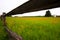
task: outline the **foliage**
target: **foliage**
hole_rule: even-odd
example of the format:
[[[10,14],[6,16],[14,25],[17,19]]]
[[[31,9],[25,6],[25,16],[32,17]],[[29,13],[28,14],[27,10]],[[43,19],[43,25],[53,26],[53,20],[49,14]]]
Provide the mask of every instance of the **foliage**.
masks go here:
[[[48,11],[46,11],[45,17],[51,17],[51,13],[48,9]]]

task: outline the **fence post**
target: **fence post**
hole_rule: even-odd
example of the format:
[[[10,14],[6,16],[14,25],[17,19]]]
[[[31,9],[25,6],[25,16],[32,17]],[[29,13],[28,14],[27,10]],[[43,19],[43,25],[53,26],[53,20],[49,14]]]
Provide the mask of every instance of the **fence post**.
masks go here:
[[[4,13],[1,15],[1,19],[3,23],[3,26],[6,26],[6,15],[5,17],[6,13]]]
[[[10,38],[9,40],[14,40],[12,39],[17,40],[22,40],[22,37],[17,35],[17,34],[13,32],[10,30],[9,29],[6,24],[6,15],[5,17],[6,13],[4,13],[1,15],[1,19],[3,23],[3,25],[7,32]]]

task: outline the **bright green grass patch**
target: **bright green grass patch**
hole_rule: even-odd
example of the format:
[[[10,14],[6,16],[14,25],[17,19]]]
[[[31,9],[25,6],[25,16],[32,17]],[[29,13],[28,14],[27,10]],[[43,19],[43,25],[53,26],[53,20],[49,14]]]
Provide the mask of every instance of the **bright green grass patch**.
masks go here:
[[[7,17],[7,21],[6,19],[7,23],[7,25],[9,28],[10,29],[14,32],[18,33],[17,34],[22,36],[23,40],[60,40],[60,18],[46,17],[32,17],[34,18],[30,17],[32,18],[28,17],[24,18],[26,17],[19,18],[17,17],[13,18],[11,17]]]
[[[2,24],[2,21],[0,19],[0,40],[8,40],[8,37],[6,32]]]

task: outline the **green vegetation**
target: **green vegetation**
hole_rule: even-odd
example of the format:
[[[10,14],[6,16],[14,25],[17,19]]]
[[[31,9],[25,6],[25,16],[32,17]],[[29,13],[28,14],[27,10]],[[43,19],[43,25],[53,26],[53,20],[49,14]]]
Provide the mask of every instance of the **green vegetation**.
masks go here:
[[[60,40],[60,18],[46,17],[23,17],[21,18],[17,17],[11,18],[13,17],[7,17],[7,18],[6,22],[7,20],[7,25],[9,28],[10,29],[14,32],[16,32],[18,35],[22,36],[23,40]]]
[[[46,11],[45,17],[51,17],[52,16],[50,11],[48,11],[50,10]]]
[[[2,24],[2,21],[0,19],[0,40],[8,40],[6,31],[5,30]]]

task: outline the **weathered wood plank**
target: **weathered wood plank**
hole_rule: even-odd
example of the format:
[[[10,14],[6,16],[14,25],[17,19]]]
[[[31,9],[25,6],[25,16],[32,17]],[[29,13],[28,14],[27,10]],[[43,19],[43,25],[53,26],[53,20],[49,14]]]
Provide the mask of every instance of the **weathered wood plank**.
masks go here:
[[[27,2],[18,7],[14,9],[8,13],[7,12],[6,16],[18,14],[23,14],[24,13],[37,11],[48,9],[57,8],[55,7],[60,7],[60,0],[31,0]]]

